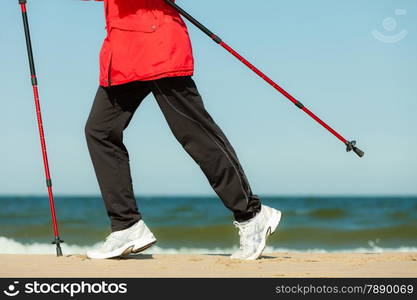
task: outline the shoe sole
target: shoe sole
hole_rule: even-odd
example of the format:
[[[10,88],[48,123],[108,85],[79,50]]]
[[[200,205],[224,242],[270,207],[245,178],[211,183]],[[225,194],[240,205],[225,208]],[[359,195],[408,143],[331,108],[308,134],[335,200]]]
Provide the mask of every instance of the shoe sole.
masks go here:
[[[139,248],[135,249],[132,248],[132,249],[131,253],[135,253],[133,254],[141,252],[149,248],[155,244],[156,242],[156,240],[154,240],[154,241],[150,243]]]
[[[281,212],[277,210],[274,209],[273,212],[272,216],[269,218],[268,223],[264,230],[263,235],[264,237],[256,252],[251,256],[250,256],[244,260],[255,260],[260,257],[266,246],[266,241],[268,237],[269,236],[275,233],[277,227],[281,219]]]
[[[147,249],[156,243],[156,238],[152,237],[148,239],[140,239],[132,241],[131,241],[127,243],[121,247],[114,250],[108,253],[101,255],[88,255],[87,253],[87,257],[93,259],[104,259],[115,258],[121,256],[125,256],[131,253],[137,253],[143,251]]]

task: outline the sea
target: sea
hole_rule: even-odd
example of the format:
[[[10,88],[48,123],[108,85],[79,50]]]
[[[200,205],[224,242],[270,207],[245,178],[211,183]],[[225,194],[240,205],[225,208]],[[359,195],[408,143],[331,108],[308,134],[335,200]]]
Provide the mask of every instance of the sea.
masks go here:
[[[282,210],[282,218],[277,232],[268,239],[266,252],[285,251],[327,253],[332,252],[349,252],[368,253],[417,251],[417,197],[404,196],[261,196],[263,204]],[[144,220],[154,233],[158,241],[156,245],[147,250],[146,253],[229,254],[238,248],[239,238],[237,230],[233,224],[232,215],[217,197],[193,196],[137,196],[137,203]],[[55,254],[55,247],[51,243],[53,237],[48,196],[37,196],[18,195],[14,196],[0,196],[0,254]],[[110,225],[101,196],[56,196],[55,203],[60,235],[65,242],[62,246],[64,254],[83,254],[89,249],[99,246],[110,232]]]

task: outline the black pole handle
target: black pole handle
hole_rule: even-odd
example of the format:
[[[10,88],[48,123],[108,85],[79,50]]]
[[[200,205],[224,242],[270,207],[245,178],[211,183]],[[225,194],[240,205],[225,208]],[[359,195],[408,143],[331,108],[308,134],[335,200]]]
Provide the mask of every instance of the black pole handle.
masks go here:
[[[25,8],[23,9],[22,10],[22,16],[24,28],[25,37],[26,43],[30,69],[32,85],[37,85],[37,80],[35,67],[33,53],[31,39],[27,13]],[[19,4],[23,5],[26,4],[26,0],[19,0]]]

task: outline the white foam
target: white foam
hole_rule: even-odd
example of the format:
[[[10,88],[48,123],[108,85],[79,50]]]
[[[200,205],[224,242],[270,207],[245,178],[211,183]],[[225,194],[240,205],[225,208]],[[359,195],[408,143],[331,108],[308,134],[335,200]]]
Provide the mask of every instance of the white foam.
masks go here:
[[[12,239],[0,236],[0,254],[55,254],[55,246],[49,243],[21,243]],[[74,245],[62,244],[62,248],[65,254],[74,254],[85,253],[92,246],[82,246]]]
[[[386,248],[376,247],[372,248],[368,248],[364,247],[348,249],[332,250],[316,248],[306,249],[302,250],[298,249],[283,248],[269,247],[267,246],[264,251],[264,253],[283,252],[308,253],[373,253],[396,252],[417,252],[417,247],[410,247]],[[143,253],[164,254],[228,254],[232,253],[238,249],[236,248],[171,248],[162,248],[155,246]]]
[[[264,253],[281,252],[314,253],[372,253],[395,252],[417,252],[417,247],[408,247],[402,246],[395,248],[384,248],[376,246],[370,243],[370,247],[354,248],[350,249],[334,250],[315,248],[301,250],[297,249],[266,247]],[[55,254],[55,246],[47,243],[21,243],[12,239],[0,236],[0,254]],[[236,250],[236,248],[190,248],[186,247],[178,248],[163,248],[156,246],[152,247],[143,253],[154,254],[230,254]],[[62,249],[65,255],[70,254],[84,254],[87,250],[98,247],[102,244],[100,243],[88,246],[73,245],[64,243],[62,245]]]

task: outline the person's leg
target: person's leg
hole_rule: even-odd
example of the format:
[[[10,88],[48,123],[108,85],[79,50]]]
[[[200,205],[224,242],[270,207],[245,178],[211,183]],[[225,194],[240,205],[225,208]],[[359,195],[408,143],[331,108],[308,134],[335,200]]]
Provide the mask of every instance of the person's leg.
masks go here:
[[[119,231],[127,228],[141,219],[137,206],[133,191],[130,171],[128,151],[123,143],[123,131],[128,125],[134,113],[142,101],[150,92],[149,83],[143,82],[134,82],[126,84],[115,86],[109,88],[99,87],[90,113],[85,128],[85,133],[88,147],[107,212],[110,218],[112,231]]]
[[[188,77],[173,77],[152,81],[152,91],[174,135],[184,148],[202,169],[212,187],[224,203],[233,213],[236,221],[242,222],[252,218],[261,210],[260,198],[252,193],[250,186],[233,148],[224,134],[205,109],[203,102],[192,78]]]

